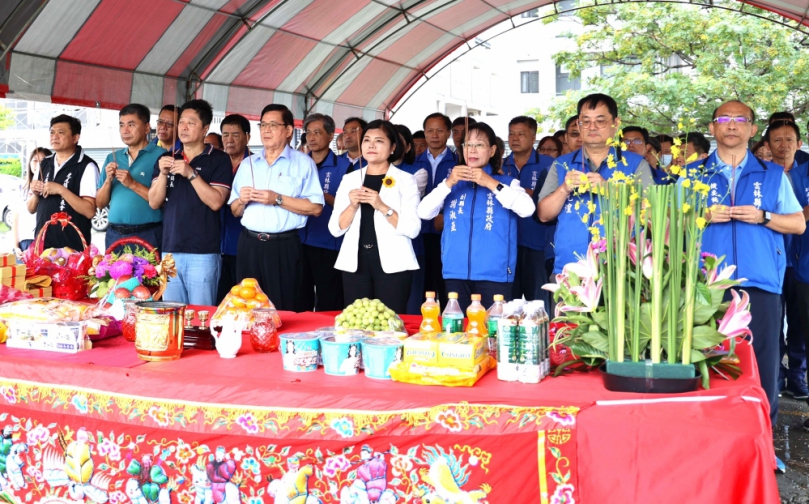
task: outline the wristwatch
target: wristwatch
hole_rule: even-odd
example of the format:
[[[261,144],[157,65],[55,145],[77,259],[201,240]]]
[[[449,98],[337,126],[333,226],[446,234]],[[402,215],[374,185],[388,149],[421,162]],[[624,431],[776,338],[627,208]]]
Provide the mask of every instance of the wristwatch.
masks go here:
[[[276,206],[281,206],[283,202],[283,198],[282,195],[279,194],[276,199],[275,202]]]
[[[386,218],[389,218],[393,216],[394,212],[395,211],[391,208],[390,207],[386,213],[384,214]]]
[[[192,170],[192,172],[191,176],[188,177],[189,182],[190,182],[197,178],[198,176],[196,172]]]
[[[496,193],[498,193],[505,187],[504,184],[500,183],[498,183],[498,185],[496,187]]]
[[[764,211],[763,214],[763,221],[761,224],[766,226],[771,220],[772,216],[771,212],[767,211]]]

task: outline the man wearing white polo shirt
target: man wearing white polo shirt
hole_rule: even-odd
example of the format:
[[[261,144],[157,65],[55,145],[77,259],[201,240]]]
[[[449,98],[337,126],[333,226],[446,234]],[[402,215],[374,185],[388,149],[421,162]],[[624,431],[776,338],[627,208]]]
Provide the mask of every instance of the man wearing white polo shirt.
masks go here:
[[[259,126],[263,150],[246,158],[241,164],[235,176],[229,202],[234,216],[240,217],[244,230],[239,238],[237,253],[237,275],[239,279],[256,278],[263,290],[280,310],[300,310],[296,305],[302,270],[301,244],[298,230],[305,227],[308,216],[320,216],[325,202],[315,163],[311,158],[290,148],[286,140],[294,130],[293,114],[285,105],[269,104],[262,112]]]

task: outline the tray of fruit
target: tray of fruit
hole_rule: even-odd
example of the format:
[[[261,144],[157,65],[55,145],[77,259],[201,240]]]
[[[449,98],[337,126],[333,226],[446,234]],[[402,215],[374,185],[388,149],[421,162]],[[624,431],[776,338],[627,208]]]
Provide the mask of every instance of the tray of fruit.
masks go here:
[[[223,322],[230,320],[244,320],[248,321],[248,329],[252,327],[253,317],[252,310],[258,308],[270,308],[275,309],[274,305],[260,287],[257,280],[253,278],[246,278],[236,285],[235,285],[225,297],[218,307],[211,320],[211,327],[221,327]],[[277,329],[281,327],[281,321],[280,316],[276,312],[274,320]]]
[[[344,311],[335,317],[335,326],[346,329],[360,329],[370,331],[386,331],[405,332],[404,322],[394,311],[390,309],[377,299],[362,298],[356,300],[351,304],[346,307]]]

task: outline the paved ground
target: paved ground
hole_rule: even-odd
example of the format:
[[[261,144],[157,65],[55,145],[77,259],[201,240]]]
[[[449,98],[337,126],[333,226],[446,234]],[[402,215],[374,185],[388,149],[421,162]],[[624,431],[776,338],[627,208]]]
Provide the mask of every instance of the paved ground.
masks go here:
[[[809,432],[803,431],[803,420],[809,417],[809,407],[805,401],[797,401],[787,397],[782,397],[780,402],[778,423],[775,435],[775,446],[777,455],[787,464],[787,473],[783,475],[777,475],[777,479],[782,503],[797,504],[809,503]]]

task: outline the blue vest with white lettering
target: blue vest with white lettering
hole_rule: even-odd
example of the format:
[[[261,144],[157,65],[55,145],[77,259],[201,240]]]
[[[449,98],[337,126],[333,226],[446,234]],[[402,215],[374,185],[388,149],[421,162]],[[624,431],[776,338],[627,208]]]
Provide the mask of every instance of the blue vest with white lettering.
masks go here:
[[[788,255],[792,259],[791,264],[795,270],[795,275],[798,282],[809,284],[809,232],[805,232],[801,235],[792,236],[790,245],[785,245]],[[790,173],[794,192],[801,207],[806,207],[809,203],[809,163],[804,163],[792,169]]]
[[[449,175],[452,169],[457,165],[458,161],[455,153],[447,148],[446,153],[436,168],[435,176],[433,178],[432,167],[428,158],[429,150],[427,150],[417,157],[412,167],[413,174],[423,167],[427,172],[428,178],[425,194],[429,194],[437,185],[445,180]],[[422,222],[422,233],[439,234],[439,232],[435,229],[433,220],[426,220]]]
[[[532,191],[541,189],[548,171],[554,160],[549,156],[541,155],[532,149],[528,162],[518,171],[512,153],[504,160],[503,170],[506,175],[519,179],[522,187]],[[550,226],[535,221],[532,216],[518,219],[518,245],[539,251],[545,251]]]
[[[442,234],[441,243],[444,279],[502,282],[513,282],[517,252],[517,224],[518,216],[499,202],[492,191],[480,186],[473,187],[472,182],[460,181],[453,188],[445,200],[444,209],[444,229]],[[507,187],[515,180],[507,175],[493,175],[494,179]],[[489,175],[492,171],[491,166],[487,165],[484,169]]]
[[[306,245],[332,250],[339,250],[343,237],[335,238],[328,229],[328,223],[334,208],[328,204],[324,204],[322,212],[318,217],[309,216],[305,227],[299,230],[301,242]],[[351,164],[347,158],[337,156],[334,152],[329,151],[322,165],[318,170],[318,175],[324,194],[335,195],[342,179]]]
[[[554,275],[560,273],[566,264],[578,261],[578,257],[583,257],[586,253],[592,238],[589,228],[593,226],[600,217],[600,210],[598,206],[598,200],[594,195],[586,194],[578,195],[574,192],[569,195],[558,217],[558,222],[554,238],[555,259],[554,264]],[[597,172],[606,180],[611,179],[616,172],[621,172],[628,177],[633,177],[640,163],[644,161],[643,157],[634,153],[621,151],[611,147],[610,152],[617,165],[613,168],[608,167],[606,158],[602,163]],[[568,172],[573,171],[589,172],[589,167],[583,158],[581,148],[571,153],[559,157],[554,161],[560,186],[564,181]],[[591,199],[596,206],[596,211],[589,215],[587,222],[582,222],[582,217],[587,210],[587,204]],[[575,210],[578,202],[580,210]],[[603,228],[599,233],[604,236]]]
[[[786,263],[783,235],[772,230],[763,225],[751,224],[735,220],[729,222],[709,224],[704,231],[701,251],[725,257],[723,265],[737,265],[733,278],[747,278],[742,286],[754,287],[777,294],[781,293]],[[736,182],[734,206],[753,205],[762,210],[776,212],[779,190],[783,175],[783,168],[772,163],[761,161],[748,151],[746,164]],[[688,168],[704,166],[701,180],[710,186],[708,206],[718,204],[731,206],[730,182],[717,168],[716,151],[702,162],[690,164]]]

